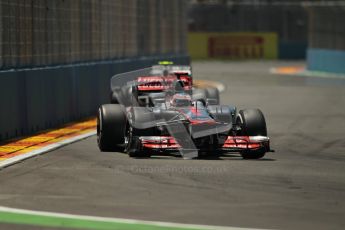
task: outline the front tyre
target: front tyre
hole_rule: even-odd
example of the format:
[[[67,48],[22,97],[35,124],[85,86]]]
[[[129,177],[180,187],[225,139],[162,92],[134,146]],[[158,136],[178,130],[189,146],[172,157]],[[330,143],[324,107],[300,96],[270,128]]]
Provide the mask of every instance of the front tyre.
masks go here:
[[[99,148],[102,152],[109,151],[115,151],[120,149],[120,145],[124,143],[125,129],[127,120],[125,113],[125,109],[123,105],[115,104],[105,104],[100,107],[98,112],[97,121],[97,140]]]
[[[248,136],[267,136],[267,131],[266,122],[263,113],[258,109],[246,109],[244,110],[240,110],[238,115],[237,118],[237,125],[241,127],[241,131],[240,131],[239,135]],[[256,150],[247,150],[247,151],[240,153],[244,160],[245,159],[258,159],[263,158],[266,152],[266,149],[264,147]]]

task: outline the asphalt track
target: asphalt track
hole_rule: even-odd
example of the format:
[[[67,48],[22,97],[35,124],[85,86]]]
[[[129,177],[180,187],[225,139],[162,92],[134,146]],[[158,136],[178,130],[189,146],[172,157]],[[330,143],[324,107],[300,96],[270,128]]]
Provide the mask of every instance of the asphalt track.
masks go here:
[[[268,153],[263,160],[243,160],[235,155],[215,159],[187,160],[171,157],[157,157],[150,159],[132,159],[122,153],[100,153],[96,144],[96,138],[92,137],[6,168],[0,171],[0,205],[17,208],[109,217],[130,218],[146,220],[256,228],[293,229],[344,229],[345,222],[345,79],[321,78],[269,74],[269,67],[302,64],[291,62],[194,62],[193,67],[195,78],[223,82],[227,87],[221,96],[222,103],[236,105],[240,108],[261,107],[267,120],[269,134],[276,153]],[[42,229],[37,227],[0,224],[0,229]]]

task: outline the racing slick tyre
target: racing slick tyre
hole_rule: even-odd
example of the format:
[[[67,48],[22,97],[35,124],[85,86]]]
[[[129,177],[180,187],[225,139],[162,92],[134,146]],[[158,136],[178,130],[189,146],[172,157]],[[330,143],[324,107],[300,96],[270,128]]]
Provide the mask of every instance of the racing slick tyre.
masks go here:
[[[142,148],[139,138],[141,136],[149,136],[154,135],[154,127],[149,127],[154,124],[154,117],[153,113],[146,108],[142,107],[133,107],[127,115],[128,121],[126,125],[125,138],[125,152],[127,152],[130,157],[139,158],[146,158],[151,156],[149,151]]]
[[[265,119],[263,113],[258,109],[247,109],[243,110],[240,110],[237,119],[237,123],[241,128],[240,135],[249,136],[267,136],[267,129]],[[242,152],[241,155],[244,159],[259,159],[265,156],[266,151],[265,147],[261,149],[255,150],[250,150]]]
[[[206,105],[207,93],[206,89],[193,89],[193,93],[192,96],[193,100],[197,101],[201,101],[205,107]]]
[[[206,98],[208,99],[212,99],[209,104],[212,105],[219,105],[220,101],[219,91],[218,89],[213,87],[208,87],[210,88],[206,88]]]
[[[105,104],[100,107],[98,112],[97,121],[97,140],[99,148],[102,152],[107,151],[115,151],[120,149],[120,145],[124,143],[124,136],[125,132],[126,120],[125,109],[123,105],[113,104]]]

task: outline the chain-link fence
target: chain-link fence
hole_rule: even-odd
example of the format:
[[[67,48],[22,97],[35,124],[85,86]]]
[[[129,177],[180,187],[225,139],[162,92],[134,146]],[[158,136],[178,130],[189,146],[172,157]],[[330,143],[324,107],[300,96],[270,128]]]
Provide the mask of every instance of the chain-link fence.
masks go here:
[[[147,56],[161,54],[177,54],[186,53],[186,1],[182,0],[167,1],[163,0],[149,0],[143,1],[135,0],[13,0],[0,0],[0,69],[55,65],[132,57],[137,56]]]
[[[307,12],[298,0],[292,1],[269,1],[261,0],[243,1],[239,0],[197,1],[191,1],[189,13],[189,31],[227,32],[276,32],[279,36],[280,40],[286,42],[303,42],[307,40],[307,26],[308,22],[307,17]]]
[[[309,47],[312,48],[328,49],[337,50],[345,50],[345,24],[344,26],[345,18],[345,2],[343,2],[343,5],[323,6],[309,6],[305,7],[308,9],[310,19],[309,34]]]

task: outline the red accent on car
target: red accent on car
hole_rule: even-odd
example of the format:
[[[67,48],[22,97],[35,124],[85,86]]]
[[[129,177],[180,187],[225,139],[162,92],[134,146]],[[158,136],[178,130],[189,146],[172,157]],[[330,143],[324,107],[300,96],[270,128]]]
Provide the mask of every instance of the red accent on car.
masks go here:
[[[168,136],[151,136],[147,137],[141,137],[141,143],[143,147],[153,149],[177,149],[181,147],[176,141],[174,137]]]
[[[205,110],[197,108],[197,107],[192,106],[187,109],[180,109],[179,111],[188,119],[190,123],[194,125],[201,124],[210,124],[210,125],[218,123],[213,119],[211,118]]]
[[[142,76],[137,78],[138,88],[139,91],[162,91],[166,89],[167,89],[165,81],[162,76]]]
[[[222,147],[223,149],[240,150],[238,151],[245,150],[255,150],[260,148],[265,147],[269,148],[269,140],[259,140],[251,141],[249,136],[228,136],[228,137],[223,146]],[[182,147],[177,143],[177,142],[174,137],[168,136],[148,136],[146,137],[140,137],[141,143],[144,148],[155,149],[178,149]]]
[[[223,148],[240,149],[257,149],[265,146],[269,144],[269,142],[268,140],[260,141],[251,141],[249,136],[228,136],[223,146]]]
[[[162,85],[159,84],[161,83],[146,83],[148,84],[140,85],[138,86],[138,90],[141,91],[162,91],[167,89],[169,87]]]
[[[192,79],[193,78],[187,75],[180,75],[180,79],[184,84],[184,89],[187,90],[191,90],[192,88],[192,83],[193,85]]]
[[[172,74],[169,75],[164,77],[165,76],[141,76],[137,78],[138,88],[139,91],[160,91],[167,90],[172,86],[172,82],[173,82],[178,79],[176,75]],[[180,79],[184,84],[184,90],[191,90],[192,88],[192,79],[190,76],[186,75],[182,75],[181,74]]]

